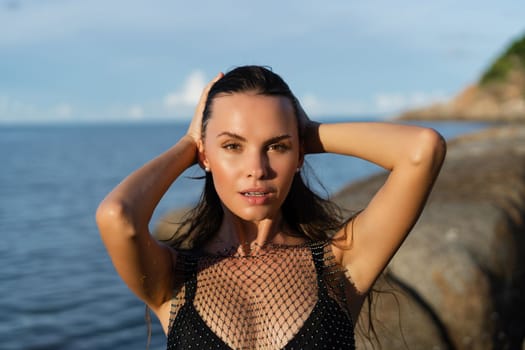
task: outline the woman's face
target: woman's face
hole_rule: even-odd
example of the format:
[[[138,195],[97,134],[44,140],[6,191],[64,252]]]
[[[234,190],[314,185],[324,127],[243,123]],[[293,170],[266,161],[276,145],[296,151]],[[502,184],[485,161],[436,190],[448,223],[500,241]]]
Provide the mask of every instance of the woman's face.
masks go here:
[[[206,134],[200,154],[200,159],[204,166],[210,169],[216,190],[224,206],[243,220],[255,222],[274,217],[278,212],[289,191],[296,170],[302,165],[302,154],[299,141],[297,124],[292,105],[289,99],[279,96],[266,96],[248,92],[216,96],[213,101],[212,113],[207,125]]]

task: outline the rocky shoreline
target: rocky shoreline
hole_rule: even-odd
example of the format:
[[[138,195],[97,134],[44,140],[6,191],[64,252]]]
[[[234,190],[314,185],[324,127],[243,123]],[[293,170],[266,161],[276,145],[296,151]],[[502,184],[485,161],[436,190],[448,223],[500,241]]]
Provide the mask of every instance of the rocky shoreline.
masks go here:
[[[491,88],[483,88],[476,84],[467,87],[459,94],[450,101],[438,103],[430,106],[406,111],[396,118],[402,120],[443,120],[466,121],[497,122],[525,122],[525,99],[522,94],[525,88],[525,75],[517,75],[522,78],[518,84],[509,84],[502,86],[491,86]]]
[[[378,337],[384,349],[522,349],[525,333],[525,296],[519,293],[525,289],[525,124],[506,124],[463,136],[449,142],[447,158],[422,216],[378,283],[379,294],[375,292],[373,318]],[[380,174],[347,186],[333,198],[343,207],[350,210],[357,210],[365,206],[384,181],[386,174]],[[166,237],[174,232],[173,225],[159,224],[155,231],[156,237]],[[357,335],[358,348],[365,349],[373,347],[358,330]],[[368,316],[364,306],[358,328],[362,328]],[[172,221],[181,214],[179,210],[165,221]]]

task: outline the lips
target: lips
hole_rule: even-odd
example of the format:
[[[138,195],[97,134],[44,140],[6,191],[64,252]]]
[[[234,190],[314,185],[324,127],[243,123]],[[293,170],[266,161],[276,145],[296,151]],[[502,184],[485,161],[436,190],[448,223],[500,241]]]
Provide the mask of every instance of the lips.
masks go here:
[[[241,191],[240,192],[242,195],[247,196],[265,196],[270,194],[274,192],[273,189],[265,187],[259,187],[257,188],[248,188]]]
[[[243,197],[247,199],[249,204],[254,205],[260,205],[268,203],[270,199],[275,191],[270,188],[251,188],[240,191],[240,193]]]
[[[247,192],[240,192],[245,196],[252,196],[261,197],[266,195],[270,193],[268,192],[251,191]]]

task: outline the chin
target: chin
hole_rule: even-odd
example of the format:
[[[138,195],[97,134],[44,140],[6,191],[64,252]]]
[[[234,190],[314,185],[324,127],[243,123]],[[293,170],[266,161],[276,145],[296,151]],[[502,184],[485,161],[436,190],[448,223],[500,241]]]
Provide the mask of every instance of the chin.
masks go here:
[[[260,208],[252,208],[249,210],[235,211],[231,211],[234,215],[241,219],[245,221],[252,222],[257,222],[269,219],[275,218],[277,213],[271,210]]]

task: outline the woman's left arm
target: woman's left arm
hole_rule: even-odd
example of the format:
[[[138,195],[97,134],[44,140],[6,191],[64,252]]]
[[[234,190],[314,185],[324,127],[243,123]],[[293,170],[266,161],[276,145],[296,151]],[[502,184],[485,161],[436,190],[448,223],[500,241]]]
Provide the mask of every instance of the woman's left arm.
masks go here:
[[[341,249],[334,245],[334,253],[341,264],[348,269],[356,288],[361,292],[366,292],[386,266],[416,222],[440,170],[446,151],[446,145],[441,135],[433,129],[420,127],[387,123],[353,123],[319,124],[309,122],[305,139],[305,152],[310,153],[328,152],[358,157],[376,164],[390,171],[387,180],[374,196],[365,209],[361,212],[343,229],[336,236],[344,239],[347,249]]]

